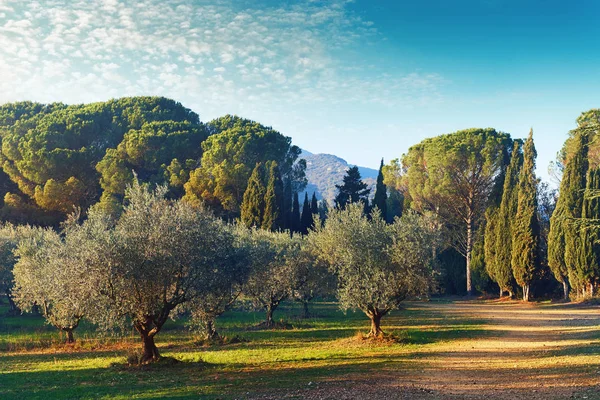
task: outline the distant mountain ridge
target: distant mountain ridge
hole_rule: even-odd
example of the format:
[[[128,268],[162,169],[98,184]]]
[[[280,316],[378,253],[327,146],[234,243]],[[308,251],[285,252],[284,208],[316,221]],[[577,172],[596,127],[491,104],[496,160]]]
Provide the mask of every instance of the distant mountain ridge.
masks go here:
[[[337,156],[329,154],[314,154],[303,149],[299,158],[305,159],[307,163],[306,176],[308,180],[308,184],[305,192],[300,193],[300,202],[302,202],[304,197],[304,193],[308,192],[309,199],[315,191],[318,200],[326,199],[330,207],[333,206],[333,202],[337,192],[335,185],[341,184],[347,169],[354,166],[343,159]],[[358,166],[363,181],[368,184],[371,189],[371,196],[374,196],[375,185],[378,173],[378,170],[366,167]]]

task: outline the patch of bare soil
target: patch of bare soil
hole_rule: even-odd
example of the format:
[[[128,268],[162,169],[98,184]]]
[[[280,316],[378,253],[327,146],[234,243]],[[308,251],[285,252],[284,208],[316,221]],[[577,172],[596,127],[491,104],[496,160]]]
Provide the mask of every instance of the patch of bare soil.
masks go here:
[[[550,305],[524,304],[519,302],[493,301],[465,301],[446,304],[416,303],[410,307],[438,314],[447,318],[465,321],[484,321],[484,334],[450,342],[450,345],[425,345],[401,363],[390,364],[371,376],[353,376],[339,377],[325,382],[311,383],[304,389],[264,394],[255,397],[269,399],[451,399],[528,399],[532,400],[553,399],[600,399],[600,310],[593,306],[566,304]]]

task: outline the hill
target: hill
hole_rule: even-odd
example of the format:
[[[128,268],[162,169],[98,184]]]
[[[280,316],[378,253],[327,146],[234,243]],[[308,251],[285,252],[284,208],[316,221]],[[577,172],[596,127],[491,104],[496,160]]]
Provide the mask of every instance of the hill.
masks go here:
[[[314,154],[304,150],[299,158],[304,158],[307,163],[306,176],[308,180],[308,184],[306,190],[311,197],[313,192],[315,192],[319,200],[326,199],[330,206],[333,205],[333,201],[337,192],[335,185],[342,183],[346,170],[354,165],[350,164],[345,160],[334,155],[328,154]],[[371,189],[371,197],[374,193],[376,180],[378,174],[378,170],[359,166],[359,170],[364,182],[368,184]],[[300,201],[302,201],[305,192],[300,194]]]

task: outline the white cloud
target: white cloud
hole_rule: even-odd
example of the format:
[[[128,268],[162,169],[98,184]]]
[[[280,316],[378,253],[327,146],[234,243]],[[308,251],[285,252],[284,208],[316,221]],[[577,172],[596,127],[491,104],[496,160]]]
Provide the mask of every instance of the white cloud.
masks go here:
[[[409,72],[387,75],[371,71],[359,61],[351,66],[333,56],[378,35],[374,25],[349,11],[346,0],[311,1],[301,0],[272,7],[242,6],[232,0],[196,1],[182,0],[105,0],[94,2],[83,0],[52,0],[36,2],[0,2],[0,16],[4,14],[0,28],[0,102],[27,99],[46,101],[78,102],[139,94],[165,95],[196,107],[198,112],[211,114],[232,110],[252,110],[248,107],[278,108],[286,105],[326,103],[369,103],[390,106],[410,104],[439,96],[437,89],[444,79],[434,74]]]

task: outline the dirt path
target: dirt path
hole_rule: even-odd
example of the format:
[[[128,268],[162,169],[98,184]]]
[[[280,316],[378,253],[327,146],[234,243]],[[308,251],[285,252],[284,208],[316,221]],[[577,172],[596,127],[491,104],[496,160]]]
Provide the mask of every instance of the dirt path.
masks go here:
[[[270,398],[342,399],[569,399],[600,399],[600,308],[571,305],[541,305],[532,304],[472,301],[445,304],[427,303],[413,305],[409,307],[440,315],[442,319],[469,321],[483,324],[483,329],[469,338],[445,344],[425,345],[404,363],[391,364],[373,376],[356,376],[319,384],[318,387],[293,392],[273,394],[263,397]]]

